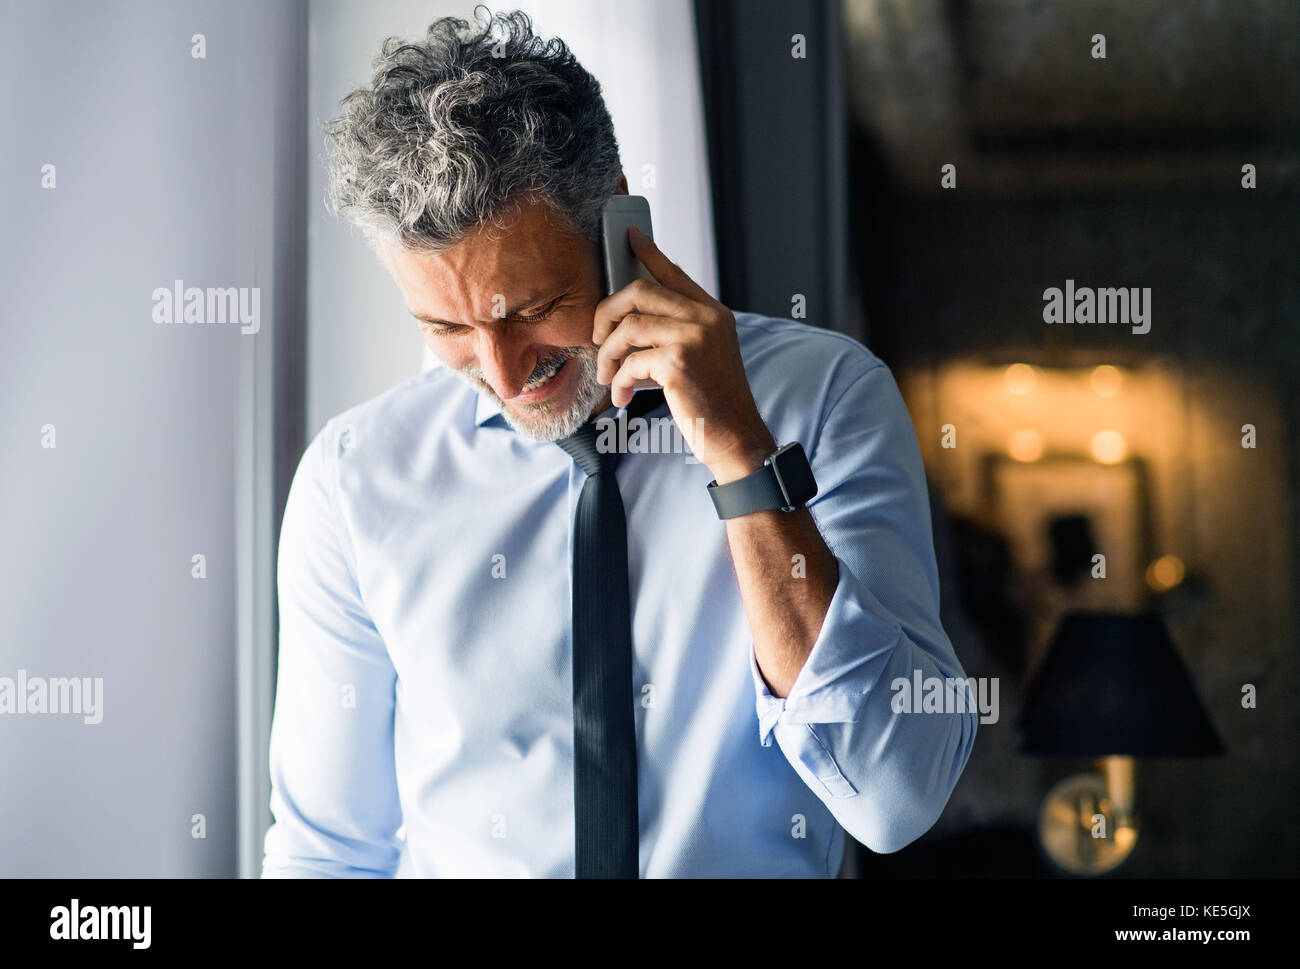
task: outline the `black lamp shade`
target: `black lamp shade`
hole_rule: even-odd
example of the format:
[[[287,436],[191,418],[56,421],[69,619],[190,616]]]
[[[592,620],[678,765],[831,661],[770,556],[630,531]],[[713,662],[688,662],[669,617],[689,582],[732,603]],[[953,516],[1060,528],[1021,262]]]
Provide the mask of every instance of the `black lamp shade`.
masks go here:
[[[1017,722],[1021,735],[1020,752],[1033,755],[1098,757],[1118,755],[1146,758],[1216,755],[1224,752],[1223,745],[1160,615],[1153,612],[1135,615],[1077,611],[1065,614],[1044,660],[1029,687],[1027,699]]]

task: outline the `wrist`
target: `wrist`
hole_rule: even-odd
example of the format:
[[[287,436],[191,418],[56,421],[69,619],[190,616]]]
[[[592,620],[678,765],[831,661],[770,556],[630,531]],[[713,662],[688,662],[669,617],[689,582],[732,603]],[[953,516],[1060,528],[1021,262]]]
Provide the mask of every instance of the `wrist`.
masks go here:
[[[759,438],[753,443],[732,449],[727,454],[708,465],[709,469],[718,485],[723,485],[746,477],[762,468],[768,458],[777,448],[775,440],[769,434],[765,440]]]

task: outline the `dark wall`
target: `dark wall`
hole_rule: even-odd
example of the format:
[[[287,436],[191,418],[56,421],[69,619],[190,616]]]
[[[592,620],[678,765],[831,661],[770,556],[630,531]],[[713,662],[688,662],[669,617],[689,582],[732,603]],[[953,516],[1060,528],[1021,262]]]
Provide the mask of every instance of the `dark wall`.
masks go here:
[[[721,300],[731,308],[790,318],[796,293],[806,297],[806,322],[859,336],[860,325],[849,294],[847,250],[847,193],[842,40],[839,5],[818,0],[697,0],[696,9],[717,238]],[[804,57],[792,56],[796,33],[804,37]]]

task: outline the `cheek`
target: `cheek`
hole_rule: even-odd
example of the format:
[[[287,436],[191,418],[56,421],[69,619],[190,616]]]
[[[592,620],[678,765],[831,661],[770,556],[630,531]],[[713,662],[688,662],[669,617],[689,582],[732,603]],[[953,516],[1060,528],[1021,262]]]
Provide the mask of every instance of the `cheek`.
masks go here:
[[[593,345],[594,305],[568,308],[547,321],[545,329],[537,332],[538,342],[561,347],[581,346],[585,347]]]
[[[473,341],[461,339],[455,341],[429,334],[422,334],[422,338],[438,360],[446,367],[453,370],[460,370],[467,366],[475,363]]]

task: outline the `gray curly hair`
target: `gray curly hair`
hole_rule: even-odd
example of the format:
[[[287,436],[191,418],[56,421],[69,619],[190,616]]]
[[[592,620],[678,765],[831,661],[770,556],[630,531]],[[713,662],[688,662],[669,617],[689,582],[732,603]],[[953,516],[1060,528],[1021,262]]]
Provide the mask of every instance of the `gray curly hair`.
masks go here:
[[[417,251],[444,250],[480,227],[503,224],[525,201],[541,201],[559,214],[577,232],[595,238],[604,203],[616,188],[621,168],[614,128],[596,79],[579,64],[562,40],[536,37],[526,13],[492,14],[481,6],[475,8],[476,30],[463,20],[449,17],[432,22],[422,43],[409,43],[387,37],[375,62],[371,87],[353,91],[341,101],[343,113],[325,126],[329,168],[328,206],[360,227],[372,249],[383,243]]]

